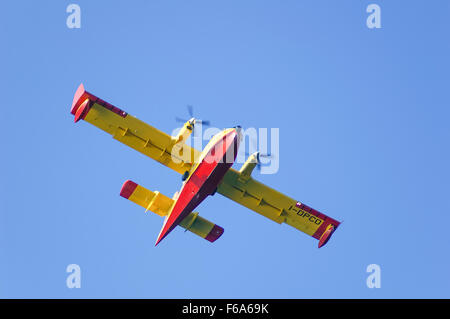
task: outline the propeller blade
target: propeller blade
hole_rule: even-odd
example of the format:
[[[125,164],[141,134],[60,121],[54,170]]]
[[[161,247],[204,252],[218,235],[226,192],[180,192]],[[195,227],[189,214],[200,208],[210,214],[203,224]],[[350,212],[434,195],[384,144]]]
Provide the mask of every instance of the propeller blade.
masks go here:
[[[196,123],[199,123],[205,126],[210,126],[210,121],[208,120],[196,120]]]
[[[262,157],[265,158],[274,158],[271,153],[263,154],[258,152],[258,158]],[[248,156],[255,154],[253,153],[250,154],[248,151],[245,151],[245,155]]]
[[[191,118],[194,117],[193,112],[193,106],[191,105],[187,105],[188,112]]]

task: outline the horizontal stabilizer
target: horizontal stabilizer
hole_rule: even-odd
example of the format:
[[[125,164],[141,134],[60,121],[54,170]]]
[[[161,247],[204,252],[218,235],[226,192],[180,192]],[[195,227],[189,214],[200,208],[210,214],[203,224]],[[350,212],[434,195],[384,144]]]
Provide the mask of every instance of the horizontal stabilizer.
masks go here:
[[[158,215],[164,217],[169,213],[175,201],[157,191],[153,192],[129,180],[127,180],[123,185],[120,194],[121,196]],[[215,241],[223,234],[224,230],[223,228],[199,216],[197,212],[192,212],[178,225],[189,231],[211,242]]]

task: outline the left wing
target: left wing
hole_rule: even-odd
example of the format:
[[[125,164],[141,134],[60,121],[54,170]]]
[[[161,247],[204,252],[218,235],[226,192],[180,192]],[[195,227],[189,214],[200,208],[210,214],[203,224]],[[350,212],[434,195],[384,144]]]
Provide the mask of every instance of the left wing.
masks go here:
[[[176,171],[181,174],[191,169],[192,165],[200,155],[199,151],[185,144],[180,135],[177,137],[173,137],[151,126],[122,110],[86,91],[85,90],[83,84],[81,84],[75,94],[72,105],[71,112],[75,117],[75,122],[82,119],[94,125],[112,135],[113,138],[125,144],[147,156]]]

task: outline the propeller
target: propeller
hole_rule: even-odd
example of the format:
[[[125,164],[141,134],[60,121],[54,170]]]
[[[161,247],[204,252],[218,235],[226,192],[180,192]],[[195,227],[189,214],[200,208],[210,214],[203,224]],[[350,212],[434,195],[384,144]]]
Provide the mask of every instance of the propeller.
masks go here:
[[[203,125],[208,126],[210,125],[210,121],[208,120],[195,119],[194,114],[193,106],[191,105],[187,105],[187,110],[189,115],[191,119],[189,121],[192,125],[199,124]],[[185,123],[189,120],[183,118],[177,117],[175,117],[176,122]]]

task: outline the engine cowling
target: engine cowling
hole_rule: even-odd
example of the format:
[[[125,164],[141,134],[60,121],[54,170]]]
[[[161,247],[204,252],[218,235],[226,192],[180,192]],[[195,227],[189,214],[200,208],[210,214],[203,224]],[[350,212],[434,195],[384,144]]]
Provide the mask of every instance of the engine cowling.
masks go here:
[[[240,177],[244,179],[248,179],[251,175],[256,166],[258,165],[259,161],[259,152],[256,152],[249,156],[249,157],[243,165],[240,170]]]

